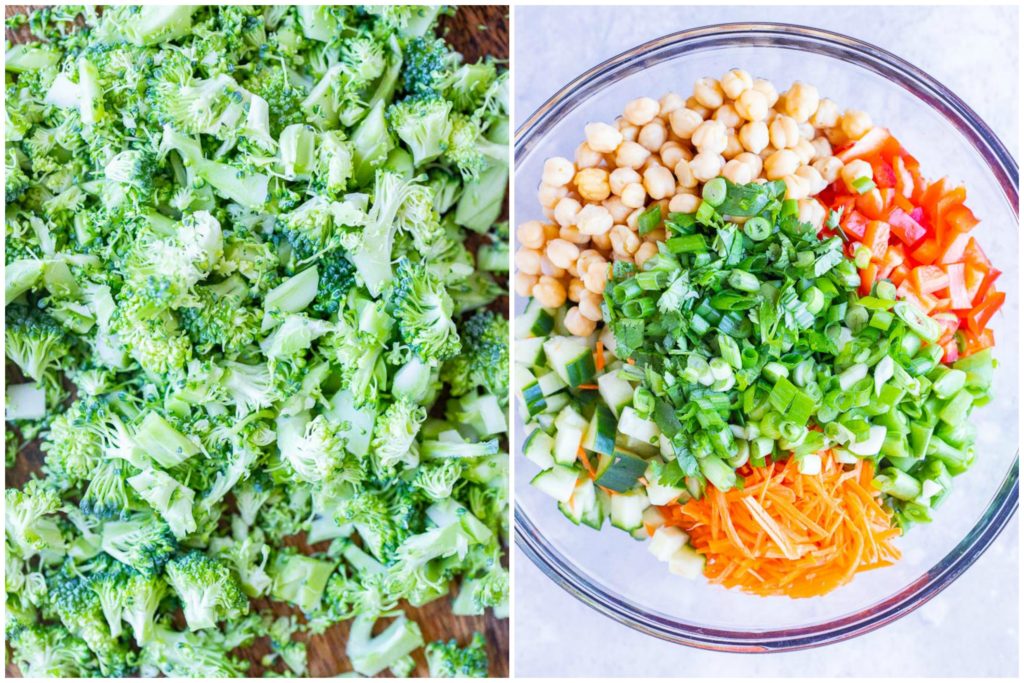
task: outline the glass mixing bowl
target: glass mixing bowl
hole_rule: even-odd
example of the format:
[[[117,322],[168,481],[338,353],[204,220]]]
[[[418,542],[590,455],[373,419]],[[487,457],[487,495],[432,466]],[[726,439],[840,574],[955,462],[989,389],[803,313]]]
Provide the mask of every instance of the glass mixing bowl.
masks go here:
[[[802,649],[847,639],[883,626],[922,605],[962,574],[987,548],[1016,511],[1018,496],[1018,310],[1017,293],[1018,170],[1016,162],[994,134],[962,100],[934,79],[903,60],[870,44],[817,29],[777,24],[729,24],[683,31],[643,44],[588,71],[562,89],[525,122],[516,134],[515,215],[518,222],[542,217],[535,195],[545,158],[557,155],[571,158],[588,121],[613,121],[629,100],[642,95],[658,97],[669,91],[689,94],[695,79],[740,67],[785,89],[794,79],[811,83],[841,106],[866,110],[877,124],[887,126],[920,161],[925,177],[947,176],[967,184],[969,205],[982,221],[975,233],[1002,274],[1001,285],[1011,295],[994,323],[998,364],[993,401],[972,416],[978,428],[977,462],[955,481],[955,489],[930,524],[914,528],[899,543],[904,558],[893,566],[859,574],[852,583],[825,596],[811,599],[762,598],[671,575],[643,546],[615,528],[595,531],[570,524],[551,499],[528,485],[537,468],[522,456],[516,462],[516,544],[546,575],[582,601],[606,615],[652,636],[702,648],[742,653]],[[523,442],[523,423],[519,415],[517,443]]]

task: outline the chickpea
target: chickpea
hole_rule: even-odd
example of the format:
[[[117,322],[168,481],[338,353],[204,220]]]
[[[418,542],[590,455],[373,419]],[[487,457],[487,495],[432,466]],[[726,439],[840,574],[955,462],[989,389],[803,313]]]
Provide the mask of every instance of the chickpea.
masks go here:
[[[515,280],[514,287],[517,295],[527,297],[531,295],[533,288],[538,282],[538,276],[520,272],[515,274]]]
[[[646,242],[652,242],[656,244],[660,242],[664,242],[667,238],[667,234],[665,228],[657,228],[642,236],[642,239]],[[668,208],[670,204],[670,200],[663,200],[657,204],[665,204],[662,208],[663,213],[669,212]]]
[[[566,290],[561,281],[554,277],[545,275],[539,278],[538,282],[534,286],[532,290],[532,296],[545,308],[559,308],[564,304],[567,296]]]
[[[619,126],[619,130],[623,137],[623,141],[636,141],[640,128],[622,119],[623,125]]]
[[[600,166],[604,160],[602,154],[590,148],[588,144],[585,142],[579,145],[575,152],[575,162],[577,169],[590,168]]]
[[[634,231],[638,231],[638,222],[640,217],[646,209],[646,207],[634,209],[627,218],[625,224],[628,228]],[[614,249],[614,242],[613,244],[613,251]]]
[[[748,121],[762,121],[767,117],[769,109],[766,96],[761,91],[750,89],[743,92],[735,102],[735,109],[739,116]]]
[[[633,100],[627,103],[624,110],[624,117],[634,125],[642,127],[653,120],[659,114],[660,106],[657,101],[649,97],[642,97]]]
[[[845,132],[843,130],[841,126],[825,129],[825,136],[833,147],[838,147],[846,143],[849,139]]]
[[[594,249],[586,249],[581,252],[576,263],[578,271],[582,274],[594,263],[604,263],[605,259],[601,254],[601,253]]]
[[[579,249],[575,244],[560,238],[558,238],[549,242],[546,247],[546,256],[551,263],[558,268],[567,269],[574,264],[579,254]]]
[[[802,164],[808,164],[813,158],[815,154],[815,149],[809,140],[803,137],[801,137],[792,149],[797,155],[799,157]]]
[[[814,114],[810,117],[809,122],[816,128],[821,129],[833,127],[838,124],[839,118],[839,111],[836,103],[827,98],[822,98],[819,102],[818,107]]]
[[[752,86],[752,89],[762,93],[765,97],[768,107],[770,108],[774,107],[779,98],[777,91],[773,84],[771,82],[764,79],[755,79]]]
[[[673,133],[684,140],[689,140],[703,121],[704,117],[696,111],[687,107],[683,107],[672,111],[669,116],[669,122]]]
[[[800,139],[799,129],[796,120],[788,116],[779,116],[769,125],[769,137],[772,145],[778,150],[794,147]]]
[[[700,103],[695,97],[692,96],[685,101],[685,107],[694,111],[700,116],[702,120],[708,118],[713,110]]]
[[[567,300],[578,303],[581,299],[582,294],[587,291],[584,286],[582,280],[575,276],[570,279],[567,289]]]
[[[740,125],[742,121],[741,116],[737,111],[733,104],[727,103],[716,109],[713,115],[713,120],[717,121],[724,125],[727,129],[734,128]]]
[[[796,153],[791,150],[780,149],[764,160],[764,169],[766,177],[770,180],[774,180],[779,179],[794,173],[798,168],[800,164],[800,160]]]
[[[609,213],[612,216],[613,222],[622,222],[632,209],[623,204],[619,196],[612,195],[601,204]]]
[[[603,296],[584,289],[579,300],[579,310],[582,316],[587,319],[596,322],[600,322],[603,318],[601,307],[603,303]]]
[[[540,259],[541,265],[541,270],[542,274],[558,278],[563,278],[567,270],[556,265],[548,258],[546,254],[542,254]]]
[[[611,244],[609,234],[610,233],[607,232],[591,236],[591,241],[595,248],[599,250],[603,254],[608,254],[611,250]]]
[[[693,160],[684,160],[678,162],[674,168],[674,172],[679,186],[688,189],[696,188],[698,181],[693,172],[691,165]]]
[[[808,195],[813,196],[824,190],[828,183],[824,179],[819,171],[813,167],[808,165],[803,165],[796,171],[796,175],[805,180],[808,186]]]
[[[658,153],[662,165],[668,168],[674,168],[677,163],[686,157],[687,152],[680,143],[673,141],[667,141],[659,148]]]
[[[640,245],[640,240],[636,232],[623,225],[616,225],[611,229],[610,236],[613,252],[620,255],[627,256],[631,256],[636,252]]]
[[[808,194],[809,189],[807,181],[803,178],[795,174],[789,174],[782,179],[786,186],[786,199],[804,199]]]
[[[564,186],[554,186],[541,183],[538,189],[538,200],[541,206],[545,208],[553,208],[558,202],[562,198],[568,195],[568,189]]]
[[[659,104],[659,116],[667,119],[672,112],[685,106],[684,98],[675,93],[670,92],[661,97]]]
[[[612,126],[602,122],[594,122],[586,125],[584,129],[586,142],[590,149],[603,154],[613,152],[623,140],[623,135],[619,130]]]
[[[634,141],[626,141],[622,143],[616,151],[615,162],[617,167],[626,167],[634,169],[640,168],[647,160],[650,156],[651,152],[643,145]]]
[[[763,160],[756,154],[748,152],[738,155],[735,160],[750,167],[752,180],[756,180],[760,176],[763,169]]]
[[[725,159],[730,160],[745,150],[739,140],[738,136],[734,133],[730,133],[727,138],[727,145],[722,154]]]
[[[579,307],[573,305],[566,313],[563,323],[567,331],[576,336],[581,337],[587,337],[595,331],[596,327],[596,322],[583,316],[580,311]]]
[[[812,161],[820,159],[827,158],[832,156],[832,148],[827,139],[823,137],[818,137],[811,140],[811,144],[814,150],[814,154],[812,157]]]
[[[539,250],[532,249],[525,247],[520,247],[515,256],[515,261],[520,272],[532,275],[537,275],[541,274],[542,270],[541,258],[542,254]]]
[[[575,225],[576,217],[582,206],[580,202],[570,197],[566,196],[559,200],[554,209],[554,220],[561,226]]]
[[[690,168],[695,178],[700,182],[704,182],[718,176],[725,162],[724,158],[720,154],[706,153],[702,152],[695,156],[690,163]]]
[[[809,141],[815,138],[817,131],[809,122],[798,123],[798,129],[801,139]]]
[[[682,192],[673,196],[669,204],[669,211],[672,213],[692,213],[696,212],[700,205],[701,199],[695,194],[687,192]]]
[[[836,157],[832,156],[828,156],[815,161],[812,165],[821,175],[826,182],[830,184],[836,180],[843,168],[843,162]]]
[[[720,82],[721,88],[725,95],[731,99],[737,99],[745,91],[753,87],[753,77],[747,72],[740,69],[732,69],[723,76]]]
[[[646,242],[641,245],[636,254],[633,255],[633,259],[637,265],[642,265],[648,261],[653,256],[657,254],[657,245],[652,242]]]
[[[740,142],[747,151],[758,154],[768,146],[770,137],[768,125],[763,121],[751,121],[741,127],[738,136]]]
[[[540,221],[532,220],[519,225],[517,229],[517,238],[521,245],[531,249],[538,249],[544,246],[545,240],[544,228]]]
[[[581,234],[577,226],[575,225],[568,225],[562,227],[559,232],[558,238],[565,240],[577,245],[584,245],[588,244],[590,240],[590,236]]]
[[[826,209],[817,199],[800,199],[798,202],[798,220],[802,223],[808,223],[812,225],[815,230],[820,230],[823,225],[826,218]]]
[[[553,157],[546,160],[544,164],[542,176],[542,183],[556,187],[560,187],[568,184],[576,172],[572,162],[562,157]]]
[[[581,273],[581,277],[587,290],[599,294],[603,293],[609,273],[609,266],[607,262],[602,259],[600,262],[594,261]],[[608,247],[610,250],[610,238],[609,236]]]
[[[724,98],[723,92],[721,87],[717,80],[710,78],[701,78],[696,81],[693,92],[693,97],[703,106],[711,110],[718,108],[723,104]]]
[[[591,204],[587,204],[579,213],[577,217],[577,226],[582,234],[586,234],[592,236],[606,233],[611,228],[613,223],[611,215],[607,209],[602,206]]]
[[[726,128],[721,122],[713,120],[706,120],[693,132],[692,139],[692,143],[697,149],[699,153],[718,154],[724,151],[728,143]]]
[[[657,165],[653,165],[644,171],[643,178],[643,183],[648,195],[657,200],[670,196],[673,192],[675,188],[675,179],[671,171],[663,166]]]
[[[725,164],[722,171],[722,176],[734,183],[739,184],[747,184],[753,181],[752,167],[745,163],[736,159],[732,159]]]
[[[659,118],[642,127],[637,138],[638,143],[651,152],[657,152],[668,139],[668,132],[666,126]]]
[[[633,183],[640,182],[641,176],[637,171],[630,167],[620,167],[609,173],[609,183],[612,194],[620,196],[626,185]]]
[[[580,171],[576,174],[575,183],[580,196],[585,200],[591,202],[600,202],[607,198],[611,193],[608,180],[608,171],[598,168],[588,168]]]
[[[792,85],[783,98],[783,108],[786,113],[798,122],[805,122],[816,112],[820,102],[820,98],[817,88],[812,85],[797,82]]]
[[[633,182],[624,187],[620,197],[623,205],[632,209],[642,208],[646,202],[647,192],[642,182]]]
[[[545,235],[544,240],[546,242],[556,238],[559,236],[561,229],[557,224],[551,223],[543,224],[544,234]]]
[[[850,139],[857,140],[864,136],[872,128],[872,122],[870,116],[865,112],[857,110],[848,110],[843,114],[841,124],[842,130]]]
[[[873,179],[873,169],[869,163],[860,159],[856,159],[846,164],[843,168],[840,174],[846,187],[851,193],[856,192],[855,182],[861,178]]]

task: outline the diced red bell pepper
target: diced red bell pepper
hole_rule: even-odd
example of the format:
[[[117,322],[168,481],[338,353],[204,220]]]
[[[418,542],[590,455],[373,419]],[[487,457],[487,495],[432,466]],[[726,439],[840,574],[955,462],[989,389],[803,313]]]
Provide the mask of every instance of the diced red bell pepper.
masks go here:
[[[946,265],[945,270],[949,279],[949,290],[951,302],[951,308],[954,310],[967,310],[972,308],[972,301],[967,289],[965,279],[964,264],[960,263]]]
[[[880,127],[874,127],[858,140],[840,149],[835,155],[845,163],[858,158],[863,159],[874,158],[880,156],[885,156],[885,150],[899,152],[899,143],[895,141],[887,129]]]
[[[946,289],[949,285],[949,276],[942,268],[932,265],[925,265],[914,268],[911,272],[911,281],[917,290],[922,293],[929,294]]]
[[[841,226],[845,234],[850,237],[854,237],[858,239],[863,239],[869,220],[862,214],[856,210],[852,210],[844,214],[844,218],[841,222]]]
[[[959,350],[957,341],[952,338],[942,344],[943,354],[941,361],[942,363],[949,364],[956,362],[959,358]]]
[[[971,237],[968,242],[964,250],[963,258],[964,262],[986,270],[990,270],[992,266],[991,262],[986,255],[974,237]]]
[[[864,243],[871,251],[874,259],[883,259],[889,244],[890,230],[889,224],[881,220],[873,220],[868,225],[864,235]]]
[[[921,243],[910,255],[917,262],[923,264],[932,264],[937,260],[940,252],[939,246],[935,239],[931,237],[927,237]]]
[[[916,245],[926,234],[925,228],[916,221],[911,215],[901,208],[896,207],[891,209],[888,215],[887,220],[891,227],[892,231],[903,243],[909,247]]]
[[[952,238],[940,252],[937,259],[938,263],[943,264],[950,264],[962,261],[967,244],[970,238],[968,235],[961,233]]]
[[[981,304],[970,310],[966,317],[969,330],[975,334],[981,334],[985,329],[989,322],[1005,301],[1006,296],[1005,292],[994,292],[988,294]]]
[[[872,163],[874,181],[879,188],[896,188],[896,175],[892,166],[884,160],[879,159]]]
[[[857,209],[868,218],[874,220],[881,220],[884,218],[887,206],[883,194],[883,189],[875,188],[857,197],[856,202]]]
[[[860,290],[859,291],[862,296],[866,296],[870,294],[872,287],[878,276],[878,264],[873,262],[868,264],[868,266],[860,270],[861,282]]]

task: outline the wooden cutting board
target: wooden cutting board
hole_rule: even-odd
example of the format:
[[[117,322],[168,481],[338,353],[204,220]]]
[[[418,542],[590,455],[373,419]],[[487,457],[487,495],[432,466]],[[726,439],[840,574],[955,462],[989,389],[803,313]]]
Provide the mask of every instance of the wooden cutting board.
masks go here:
[[[486,636],[491,677],[509,677],[509,621],[495,619],[489,614],[484,617],[460,617],[451,614],[448,600],[440,599],[418,609],[403,604],[405,613],[420,625],[425,642],[454,638],[462,645],[468,643],[474,632],[480,631]],[[509,8],[505,6],[463,6],[458,8],[454,16],[444,18],[441,23],[443,33],[450,43],[470,62],[488,55],[506,61],[509,55]],[[345,622],[334,626],[322,635],[304,638],[308,643],[309,675],[315,677],[328,677],[352,670],[345,653],[349,625]],[[35,443],[24,447],[13,468],[5,470],[6,487],[20,486],[41,467],[43,457]],[[240,652],[241,656],[253,662],[248,675],[259,676],[264,672],[259,660],[269,652],[269,644],[262,639]],[[415,653],[417,667],[414,676],[428,676],[428,671],[421,649]],[[6,5],[6,16],[26,12],[37,6]],[[278,614],[297,614],[299,610],[277,603],[269,606]],[[7,30],[7,39],[20,43],[26,37],[24,33],[16,35]],[[21,675],[14,665],[8,664],[5,671],[8,676],[16,677]],[[304,543],[294,542],[296,546],[309,550]]]

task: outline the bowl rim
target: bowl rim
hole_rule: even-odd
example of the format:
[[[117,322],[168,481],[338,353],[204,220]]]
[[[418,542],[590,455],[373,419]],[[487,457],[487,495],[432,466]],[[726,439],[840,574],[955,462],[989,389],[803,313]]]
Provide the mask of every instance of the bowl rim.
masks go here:
[[[629,600],[610,594],[573,569],[575,565],[546,541],[517,501],[514,512],[516,545],[546,576],[583,603],[622,624],[667,641],[708,650],[741,653],[778,652],[800,650],[839,642],[876,630],[917,609],[961,576],[987,549],[1012,518],[1018,506],[1019,450],[990,506],[962,540],[934,566],[899,591],[866,607],[831,620],[790,628],[743,631],[708,627],[682,622],[641,608]],[[790,23],[758,23],[740,22],[709,25],[675,32],[633,47],[589,69],[565,85],[532,114],[515,132],[515,159],[519,159],[531,150],[547,124],[578,107],[574,94],[581,88],[592,89],[643,68],[640,58],[658,63],[676,54],[685,45],[701,51],[738,45],[773,47],[794,50],[815,46],[831,57],[848,56],[853,63],[886,78],[922,99],[958,130],[987,163],[1014,213],[1019,215],[1018,166],[1010,152],[983,120],[958,96],[927,73],[894,54],[865,41],[834,32]]]

